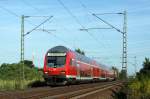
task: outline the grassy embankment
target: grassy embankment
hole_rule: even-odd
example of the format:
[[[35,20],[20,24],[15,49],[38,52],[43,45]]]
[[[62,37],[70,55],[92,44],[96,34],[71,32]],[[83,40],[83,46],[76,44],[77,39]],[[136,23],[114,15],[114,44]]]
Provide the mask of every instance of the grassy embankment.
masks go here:
[[[2,64],[0,67],[0,90],[17,90],[26,88],[34,86],[34,84],[37,85],[35,84],[40,84],[41,81],[41,83],[44,82],[42,75],[42,71],[39,71],[38,68],[33,67],[31,64],[25,64],[24,67],[24,81],[23,78],[22,74],[23,76],[22,70],[23,68],[21,64],[19,63],[15,63],[17,64]]]

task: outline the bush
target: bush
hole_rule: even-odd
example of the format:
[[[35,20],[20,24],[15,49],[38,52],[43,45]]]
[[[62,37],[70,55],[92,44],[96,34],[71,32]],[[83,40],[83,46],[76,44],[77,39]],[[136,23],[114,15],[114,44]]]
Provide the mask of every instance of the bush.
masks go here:
[[[145,61],[143,63],[143,67],[137,74],[135,79],[128,84],[128,87],[132,94],[131,98],[135,99],[139,98],[137,99],[150,99],[150,62],[149,58],[145,58]]]
[[[25,64],[24,67],[24,81],[23,78],[23,65],[20,63],[15,63],[13,64],[2,64],[0,67],[0,89],[3,90],[9,90],[22,89],[28,87],[28,85],[34,82],[39,81],[43,81],[42,72],[43,71],[38,71],[38,68],[29,66]]]
[[[150,79],[146,77],[143,77],[143,78],[139,80],[140,79],[137,79],[128,84],[128,87],[131,92],[132,92],[132,98],[136,98],[145,99],[150,98]]]
[[[22,73],[23,69],[23,64],[22,66],[19,62],[18,64],[2,64],[0,68],[0,79],[3,80],[21,80],[23,75],[23,71]],[[38,71],[38,68],[33,67],[33,68],[30,67],[26,65],[24,65],[24,74],[25,80],[26,80],[41,79],[42,77],[42,71]]]

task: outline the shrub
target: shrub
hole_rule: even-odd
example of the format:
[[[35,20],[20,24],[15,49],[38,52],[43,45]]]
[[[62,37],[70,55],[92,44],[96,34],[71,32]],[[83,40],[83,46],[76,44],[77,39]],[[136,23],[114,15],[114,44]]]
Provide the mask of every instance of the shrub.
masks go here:
[[[24,68],[24,81],[23,78],[23,65],[20,63],[15,63],[13,64],[2,64],[0,67],[0,90],[9,90],[22,89],[28,87],[28,85],[34,82],[39,81],[43,81],[42,72],[43,71],[38,71],[38,68],[29,66],[28,67],[25,63]]]

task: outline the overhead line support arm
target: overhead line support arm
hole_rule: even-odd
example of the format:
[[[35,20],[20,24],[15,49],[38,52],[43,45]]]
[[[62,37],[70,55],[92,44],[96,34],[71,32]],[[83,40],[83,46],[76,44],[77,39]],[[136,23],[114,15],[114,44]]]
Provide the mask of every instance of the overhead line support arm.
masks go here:
[[[119,29],[115,27],[106,21],[99,17],[95,14],[91,14],[94,16],[109,26],[113,28],[119,32],[123,34],[125,32],[123,32]]]
[[[23,35],[25,36],[31,33],[31,32],[35,30],[43,24],[50,20],[53,16],[50,16],[50,17],[37,26],[25,34]]]

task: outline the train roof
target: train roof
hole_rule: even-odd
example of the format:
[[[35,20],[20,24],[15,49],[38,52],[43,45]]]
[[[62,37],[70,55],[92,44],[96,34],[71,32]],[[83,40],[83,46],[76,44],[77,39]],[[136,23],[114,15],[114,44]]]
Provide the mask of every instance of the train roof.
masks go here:
[[[49,49],[47,53],[52,52],[50,53],[55,53],[60,52],[61,53],[65,53],[69,51],[69,49],[63,46],[56,46],[54,47],[50,49]]]

